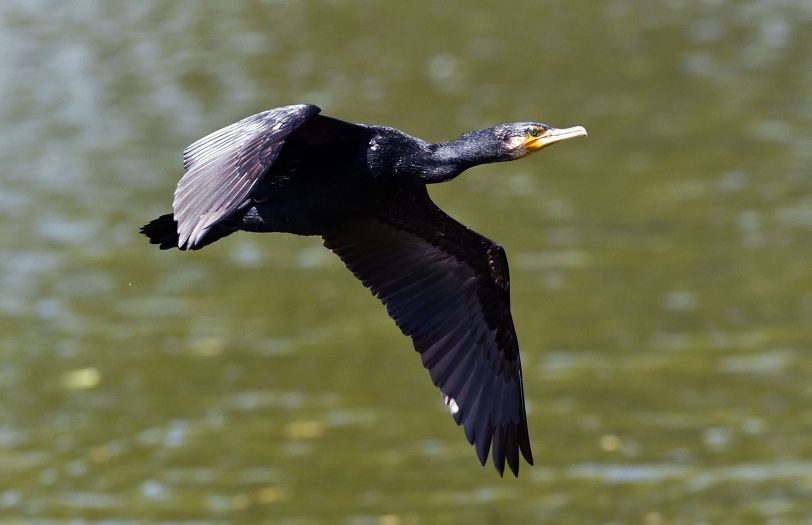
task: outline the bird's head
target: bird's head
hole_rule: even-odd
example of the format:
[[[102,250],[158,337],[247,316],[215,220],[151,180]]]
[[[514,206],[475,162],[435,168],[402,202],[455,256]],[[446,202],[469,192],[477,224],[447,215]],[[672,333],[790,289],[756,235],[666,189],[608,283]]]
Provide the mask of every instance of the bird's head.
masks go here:
[[[508,161],[519,159],[548,146],[569,139],[587,135],[586,129],[580,126],[558,129],[542,123],[534,122],[519,122],[498,125],[490,128],[469,132],[456,139],[445,143],[428,145],[428,156],[418,156],[418,162],[407,163],[408,171],[418,176],[421,180],[429,182],[442,182],[455,177],[465,170],[473,166],[489,163]]]
[[[536,122],[519,122],[499,125],[491,129],[497,141],[496,148],[503,150],[506,158],[510,160],[521,158],[526,156],[550,145],[569,139],[588,135],[586,129],[581,126],[566,128],[555,128],[545,124]]]

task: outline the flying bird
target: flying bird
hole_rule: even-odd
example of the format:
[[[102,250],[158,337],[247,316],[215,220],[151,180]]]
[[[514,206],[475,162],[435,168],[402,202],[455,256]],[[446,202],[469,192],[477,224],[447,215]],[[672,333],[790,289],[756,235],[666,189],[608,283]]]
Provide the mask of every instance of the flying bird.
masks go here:
[[[506,464],[518,476],[520,453],[532,466],[533,462],[526,418],[519,350],[509,304],[510,281],[506,253],[500,245],[460,224],[437,207],[429,196],[425,185],[447,181],[475,165],[519,159],[559,141],[588,135],[583,126],[559,129],[537,122],[510,123],[470,132],[446,143],[430,143],[390,127],[350,123],[320,114],[318,106],[302,104],[270,109],[213,132],[188,146],[183,153],[184,173],[174,194],[173,213],[163,215],[142,227],[141,232],[162,249],[197,250],[235,232],[281,232],[322,236],[324,246],[336,253],[352,273],[380,300],[403,333],[410,337],[435,386],[484,466],[489,454],[500,476]]]

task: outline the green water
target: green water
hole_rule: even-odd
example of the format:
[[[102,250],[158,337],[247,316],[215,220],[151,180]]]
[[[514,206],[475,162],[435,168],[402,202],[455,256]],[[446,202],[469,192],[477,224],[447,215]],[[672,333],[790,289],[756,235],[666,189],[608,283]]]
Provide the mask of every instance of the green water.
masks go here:
[[[513,2],[497,9],[492,2],[242,2],[4,1],[0,11],[0,522],[44,524],[237,523],[381,525],[539,523],[568,524],[812,524],[812,73],[812,2],[774,0]],[[159,252],[136,232],[145,221],[169,210],[183,147],[214,129],[266,108],[298,102],[316,103],[329,115],[354,121],[388,124],[435,142],[508,120],[540,120],[558,126],[585,125],[591,134],[517,162],[476,168],[450,183],[430,188],[435,200],[459,220],[504,245],[511,260],[513,315],[521,343],[531,439],[537,464],[514,479],[480,467],[461,430],[453,424],[413,349],[374,299],[315,238],[240,234],[195,253]]]

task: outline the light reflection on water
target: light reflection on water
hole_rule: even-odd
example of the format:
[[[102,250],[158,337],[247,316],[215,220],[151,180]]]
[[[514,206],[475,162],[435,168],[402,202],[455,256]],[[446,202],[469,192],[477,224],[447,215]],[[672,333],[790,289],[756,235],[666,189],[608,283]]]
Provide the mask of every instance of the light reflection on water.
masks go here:
[[[580,464],[567,468],[563,476],[567,478],[601,480],[608,483],[631,484],[647,482],[653,483],[675,480],[684,481],[689,490],[698,491],[707,489],[713,485],[728,482],[764,482],[774,480],[796,479],[800,481],[808,480],[812,472],[812,463],[807,462],[793,463],[746,464],[704,469],[700,472],[694,467],[671,464],[650,465],[642,464],[634,465],[612,464]],[[552,477],[548,471],[541,470],[540,477],[548,479]],[[557,477],[562,477],[560,473]]]
[[[60,2],[41,0],[0,6],[0,109],[2,176],[0,219],[0,518],[23,523],[208,523],[243,522],[392,524],[482,522],[674,522],[799,523],[812,520],[810,425],[812,186],[810,178],[812,4],[805,2],[576,1],[556,8],[530,2],[502,12],[473,2],[437,4],[430,10],[407,3],[382,6],[336,2],[239,4]],[[310,101],[341,118],[391,124],[434,141],[504,120],[544,119],[554,125],[587,125],[591,138],[515,163],[480,168],[431,193],[458,219],[505,245],[511,260],[514,311],[523,349],[528,410],[537,465],[510,481],[478,467],[472,451],[448,417],[409,346],[380,307],[316,240],[277,235],[234,237],[194,255],[156,251],[136,234],[140,224],[169,207],[183,147],[203,133],[268,106]]]

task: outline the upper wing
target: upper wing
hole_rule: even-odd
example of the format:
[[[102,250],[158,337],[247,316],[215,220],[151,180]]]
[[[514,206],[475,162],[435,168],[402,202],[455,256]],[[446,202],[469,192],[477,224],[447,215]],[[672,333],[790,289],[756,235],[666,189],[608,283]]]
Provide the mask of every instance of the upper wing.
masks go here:
[[[211,227],[241,207],[275,160],[289,135],[301,125],[319,113],[320,109],[313,105],[293,105],[273,109],[251,116],[215,132],[193,143],[184,150],[183,160],[186,173],[178,183],[173,203],[174,217],[178,224],[178,247],[190,249],[198,244]]]
[[[450,218],[431,201],[422,185],[373,217],[352,222],[324,236],[324,245],[338,255],[346,265],[385,305],[389,314],[405,334],[411,336],[415,347],[458,424],[462,425],[470,443],[475,444],[478,456],[483,466],[492,447],[494,464],[501,475],[506,460],[514,474],[519,474],[519,449],[529,464],[533,463],[527,427],[518,346],[509,306],[509,276],[505,251],[498,245]]]

